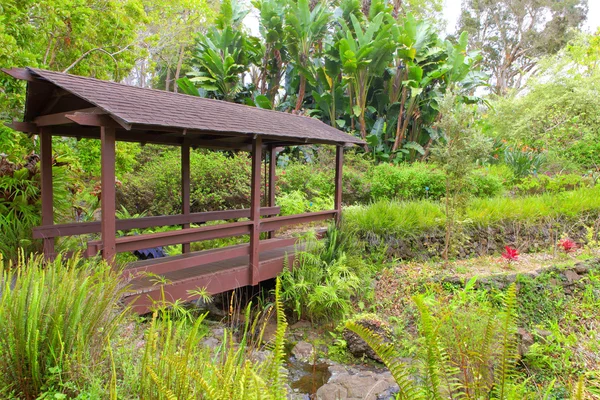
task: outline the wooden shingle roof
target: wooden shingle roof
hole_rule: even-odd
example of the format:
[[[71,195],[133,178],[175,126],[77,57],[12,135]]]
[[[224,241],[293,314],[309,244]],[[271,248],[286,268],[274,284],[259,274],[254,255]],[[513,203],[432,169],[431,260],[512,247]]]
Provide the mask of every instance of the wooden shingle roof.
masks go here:
[[[103,110],[114,118],[132,126],[153,126],[185,129],[215,133],[229,133],[270,136],[282,138],[300,139],[308,143],[332,142],[342,144],[362,144],[363,141],[313,118],[210,99],[157,90],[141,88],[113,82],[32,68],[26,69],[37,78],[47,81]]]

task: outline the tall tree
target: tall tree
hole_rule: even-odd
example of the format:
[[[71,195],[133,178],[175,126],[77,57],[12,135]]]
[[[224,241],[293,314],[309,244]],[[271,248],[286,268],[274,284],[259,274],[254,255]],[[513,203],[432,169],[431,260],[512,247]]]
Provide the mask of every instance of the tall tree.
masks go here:
[[[496,94],[505,94],[509,88],[520,88],[523,77],[532,72],[541,56],[553,54],[560,50],[569,40],[571,29],[579,27],[586,18],[588,0],[465,0],[459,24],[459,30],[468,31],[470,39],[470,48],[482,49],[483,65],[493,78],[493,89]]]

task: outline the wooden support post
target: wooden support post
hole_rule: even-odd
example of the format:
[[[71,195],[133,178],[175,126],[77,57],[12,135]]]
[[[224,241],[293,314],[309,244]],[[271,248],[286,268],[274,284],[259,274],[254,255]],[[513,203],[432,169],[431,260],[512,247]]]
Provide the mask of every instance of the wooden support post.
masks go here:
[[[190,215],[190,146],[188,141],[185,139],[181,147],[181,156],[182,178],[182,215]],[[182,246],[182,253],[189,253],[191,250],[190,243],[183,243]],[[190,228],[190,224],[188,223],[181,226],[184,229]]]
[[[341,221],[342,211],[342,189],[343,167],[343,152],[344,150],[342,145],[338,145],[336,148],[335,187],[334,202],[334,206],[336,213],[335,221],[338,227]]]
[[[276,186],[275,188],[276,166],[276,156],[275,149],[272,144],[269,148],[269,161],[268,184],[268,202],[267,207],[275,207],[275,194]],[[270,231],[268,234],[269,238],[275,238],[275,231]]]
[[[42,225],[53,225],[54,221],[53,204],[53,188],[52,165],[52,137],[50,128],[40,128],[40,137],[41,141],[40,146],[41,154],[40,158],[41,168],[41,190],[42,212]],[[44,257],[48,260],[54,259],[54,238],[43,238],[43,247]]]
[[[115,187],[115,128],[101,127],[101,227],[102,253],[103,258],[110,263],[112,263],[116,254],[116,216]]]
[[[250,236],[250,256],[249,258],[250,280],[253,286],[258,285],[260,281],[259,262],[260,221],[261,189],[261,170],[262,148],[262,137],[258,136],[253,140],[252,147],[252,162],[251,185],[251,220],[253,224]]]

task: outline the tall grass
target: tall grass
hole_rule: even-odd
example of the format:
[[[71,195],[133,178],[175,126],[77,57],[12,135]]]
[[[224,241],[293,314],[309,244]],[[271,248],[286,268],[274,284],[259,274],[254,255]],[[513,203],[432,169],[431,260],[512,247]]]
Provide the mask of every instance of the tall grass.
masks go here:
[[[123,314],[117,304],[122,292],[118,276],[107,264],[84,261],[77,256],[66,261],[59,257],[53,262],[45,264],[41,256],[26,259],[22,253],[16,265],[0,261],[0,397],[15,397],[35,400],[42,392],[53,391],[75,395],[87,372],[86,368],[101,362],[102,351]],[[68,388],[63,382],[69,382]]]
[[[595,212],[600,212],[600,185],[593,188],[585,188],[566,192],[514,198],[507,197],[487,198],[476,198],[469,201],[464,218],[468,223],[478,226],[494,225],[509,222],[517,222],[525,224],[534,224],[548,218],[573,218],[584,213]],[[364,206],[356,206],[348,207],[344,213],[344,224],[351,231],[363,234],[371,233],[376,235],[413,236],[432,229],[443,228],[445,217],[441,204],[431,201],[414,201],[408,202],[383,200]]]

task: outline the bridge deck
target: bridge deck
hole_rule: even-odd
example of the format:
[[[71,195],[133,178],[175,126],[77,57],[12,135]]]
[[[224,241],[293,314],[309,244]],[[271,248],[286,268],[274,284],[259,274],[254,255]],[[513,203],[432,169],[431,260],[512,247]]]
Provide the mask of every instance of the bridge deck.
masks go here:
[[[137,313],[142,314],[148,312],[156,302],[164,300],[170,302],[179,299],[186,301],[197,299],[198,295],[189,292],[204,288],[209,294],[215,294],[252,284],[250,263],[248,254],[195,265],[192,260],[224,252],[231,254],[245,251],[250,247],[246,244],[228,247],[184,254],[176,256],[140,261],[129,264],[124,271],[125,275],[129,274],[129,288],[124,300],[130,304]],[[260,261],[258,271],[261,281],[274,278],[282,271],[287,257],[288,265],[292,264],[296,251],[302,250],[303,245],[289,245],[260,252]],[[187,262],[193,265],[186,268],[180,268],[157,275],[154,271],[160,271],[161,267],[170,263],[180,266]]]

